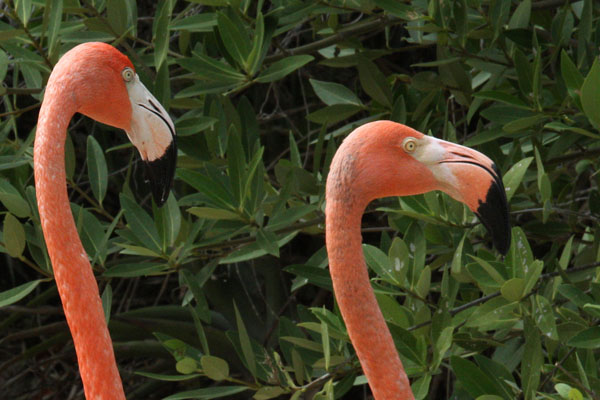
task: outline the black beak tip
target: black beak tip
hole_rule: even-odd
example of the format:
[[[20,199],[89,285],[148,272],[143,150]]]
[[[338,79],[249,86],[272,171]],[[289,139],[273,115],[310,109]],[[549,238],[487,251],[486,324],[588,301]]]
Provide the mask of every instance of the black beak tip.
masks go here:
[[[511,242],[511,230],[508,211],[508,205],[505,190],[497,167],[494,164],[493,168],[497,175],[494,177],[494,181],[490,186],[485,201],[480,203],[476,213],[479,218],[490,233],[494,246],[500,253],[504,255],[508,252]]]
[[[174,139],[161,157],[152,161],[144,161],[146,177],[149,180],[154,200],[158,207],[161,207],[167,200],[172,186],[176,164],[177,154],[177,149],[175,140]]]

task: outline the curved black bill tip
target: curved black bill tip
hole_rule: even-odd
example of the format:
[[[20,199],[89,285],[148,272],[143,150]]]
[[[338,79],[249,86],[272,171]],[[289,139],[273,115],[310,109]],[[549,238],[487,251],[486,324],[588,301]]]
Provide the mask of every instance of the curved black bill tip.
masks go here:
[[[495,247],[501,254],[505,255],[508,251],[511,241],[511,231],[509,219],[507,198],[500,173],[495,164],[491,164],[494,171],[494,181],[490,186],[484,202],[480,202],[476,214],[490,233]]]
[[[144,161],[146,177],[150,183],[153,197],[157,205],[160,207],[165,203],[169,195],[173,182],[177,157],[177,149],[174,136],[172,142],[161,157],[152,161]]]

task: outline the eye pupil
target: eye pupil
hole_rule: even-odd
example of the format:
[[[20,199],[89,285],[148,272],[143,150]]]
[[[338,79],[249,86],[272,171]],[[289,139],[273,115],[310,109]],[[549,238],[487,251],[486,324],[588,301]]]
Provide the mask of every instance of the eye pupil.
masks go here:
[[[134,75],[133,71],[129,68],[125,68],[122,73],[122,76],[124,80],[128,82],[132,80],[134,76]]]

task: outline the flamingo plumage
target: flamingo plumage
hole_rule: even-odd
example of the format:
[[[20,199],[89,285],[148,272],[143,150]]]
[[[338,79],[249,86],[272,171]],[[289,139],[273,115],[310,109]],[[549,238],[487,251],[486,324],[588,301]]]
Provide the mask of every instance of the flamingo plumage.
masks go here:
[[[125,399],[124,392],[102,306],[98,287],[87,255],[80,240],[72,214],[67,194],[64,155],[64,148],[68,124],[75,113],[79,112],[105,124],[125,130],[132,143],[136,146],[147,168],[156,204],[163,205],[169,193],[174,173],[176,152],[174,126],[167,112],[141,83],[129,59],[113,47],[104,43],[84,43],[70,50],[57,63],[49,78],[39,116],[34,147],[34,169],[36,193],[41,224],[63,308],[73,338],[86,399]]]
[[[425,135],[404,125],[389,121],[377,121],[359,127],[346,138],[333,158],[326,186],[326,243],[334,292],[350,338],[376,400],[414,399],[409,381],[371,287],[361,245],[361,217],[368,203],[379,197],[414,195],[440,189],[467,205],[481,220],[491,233],[494,245],[504,255],[510,246],[510,230],[506,196],[498,169],[488,157],[472,149]]]

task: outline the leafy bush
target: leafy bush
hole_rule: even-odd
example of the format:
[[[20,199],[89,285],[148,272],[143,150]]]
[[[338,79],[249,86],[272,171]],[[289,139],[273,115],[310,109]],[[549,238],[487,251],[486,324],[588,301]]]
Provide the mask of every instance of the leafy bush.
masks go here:
[[[277,0],[273,1],[209,0],[144,2],[110,0],[16,1],[3,3],[0,25],[0,71],[3,106],[0,128],[0,198],[3,223],[0,249],[5,255],[0,288],[2,393],[11,398],[66,397],[74,389],[81,394],[70,337],[63,319],[39,223],[32,172],[32,144],[44,83],[60,55],[80,42],[95,40],[113,43],[130,57],[143,81],[172,114],[178,134],[179,156],[174,190],[163,209],[152,205],[134,150],[121,133],[77,115],[70,128],[66,154],[71,201],[79,232],[97,274],[128,398],[256,398],[357,398],[368,389],[333,299],[323,235],[324,184],[332,156],[345,135],[368,120],[391,119],[443,139],[463,143],[491,156],[502,171],[511,209],[513,244],[505,259],[491,249],[489,235],[464,206],[439,193],[379,200],[370,205],[363,223],[364,248],[376,293],[418,398],[555,399],[599,398],[600,308],[599,162],[600,148],[600,25],[594,1],[512,1]]]

